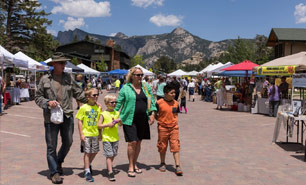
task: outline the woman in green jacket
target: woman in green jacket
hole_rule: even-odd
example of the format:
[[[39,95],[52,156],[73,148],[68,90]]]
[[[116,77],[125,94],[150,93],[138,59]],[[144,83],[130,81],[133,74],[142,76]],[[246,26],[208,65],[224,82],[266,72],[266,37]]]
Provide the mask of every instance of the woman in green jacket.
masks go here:
[[[128,176],[133,177],[143,172],[137,167],[137,160],[140,152],[141,144],[142,139],[150,139],[150,129],[149,125],[153,124],[154,120],[154,111],[156,111],[155,103],[152,92],[150,86],[146,83],[142,83],[143,71],[137,67],[133,67],[129,72],[127,76],[127,82],[122,88],[119,93],[117,104],[115,110],[118,111],[121,109],[120,113],[120,117],[123,123],[123,128],[126,142],[128,142],[127,150],[129,163]]]

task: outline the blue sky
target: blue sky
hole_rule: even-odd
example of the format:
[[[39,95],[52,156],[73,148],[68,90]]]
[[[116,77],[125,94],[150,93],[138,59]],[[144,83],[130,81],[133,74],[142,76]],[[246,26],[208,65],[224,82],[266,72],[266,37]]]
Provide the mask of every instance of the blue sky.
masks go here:
[[[121,31],[128,36],[160,34],[170,32],[178,26],[201,38],[213,41],[220,41],[226,39],[234,39],[239,36],[243,38],[253,38],[258,34],[269,35],[271,28],[306,28],[306,0],[107,0],[38,0],[43,5],[40,7],[53,14],[47,17],[53,21],[52,26],[48,27],[48,31],[54,35],[59,31],[72,30],[79,28],[87,32],[109,36]]]

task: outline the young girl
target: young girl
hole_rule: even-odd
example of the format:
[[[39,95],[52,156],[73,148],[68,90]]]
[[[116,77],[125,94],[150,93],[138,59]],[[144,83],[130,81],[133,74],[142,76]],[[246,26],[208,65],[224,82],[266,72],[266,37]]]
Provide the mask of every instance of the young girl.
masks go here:
[[[187,114],[186,99],[187,90],[187,86],[185,86],[181,88],[179,97],[180,103],[180,112],[182,112],[182,108],[183,106],[186,114]]]

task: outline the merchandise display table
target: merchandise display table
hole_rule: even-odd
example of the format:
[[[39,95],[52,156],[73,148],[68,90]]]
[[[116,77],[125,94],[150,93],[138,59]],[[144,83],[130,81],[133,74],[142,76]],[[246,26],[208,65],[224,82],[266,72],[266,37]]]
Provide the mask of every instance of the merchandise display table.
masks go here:
[[[286,127],[286,142],[282,142],[285,144],[291,144],[289,143],[299,144],[303,145],[303,136],[305,129],[304,131],[304,126],[306,126],[305,122],[306,120],[306,116],[304,115],[302,115],[295,117],[292,112],[278,112],[278,113],[275,125],[273,137],[272,141],[274,144],[277,140],[279,133],[281,125],[282,122],[285,129]],[[292,137],[293,131],[294,126],[296,126],[297,137],[296,142],[289,142],[289,137]],[[306,161],[306,149],[305,147],[304,161]],[[299,135],[301,135],[301,139],[299,143],[299,140]],[[301,128],[300,130],[300,126],[301,124]],[[302,131],[301,132],[301,133],[298,132]]]
[[[268,102],[268,98],[258,98],[256,101],[257,106],[258,104],[257,109],[258,109],[257,112],[261,114],[269,115],[269,107],[267,107],[266,102],[267,100]]]

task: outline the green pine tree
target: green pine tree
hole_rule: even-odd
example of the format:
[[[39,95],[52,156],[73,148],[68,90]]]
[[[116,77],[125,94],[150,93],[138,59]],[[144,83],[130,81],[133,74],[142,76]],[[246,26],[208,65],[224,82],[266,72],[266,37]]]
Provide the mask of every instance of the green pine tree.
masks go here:
[[[145,62],[143,60],[141,55],[135,55],[135,56],[131,58],[130,63],[130,67],[133,67],[139,64],[140,65],[143,67],[145,67]]]
[[[15,52],[20,50],[37,60],[41,60],[50,57],[55,49],[59,45],[57,41],[54,41],[52,35],[47,33],[46,27],[51,25],[52,21],[51,21],[46,18],[51,13],[47,13],[43,10],[37,10],[42,5],[37,1],[11,0],[5,0],[0,5],[2,10],[4,11],[5,19],[4,23],[6,28],[5,33],[6,37],[5,46],[9,51]]]
[[[103,57],[102,56],[100,61],[96,63],[98,71],[99,71],[103,72],[107,70],[107,65]]]

